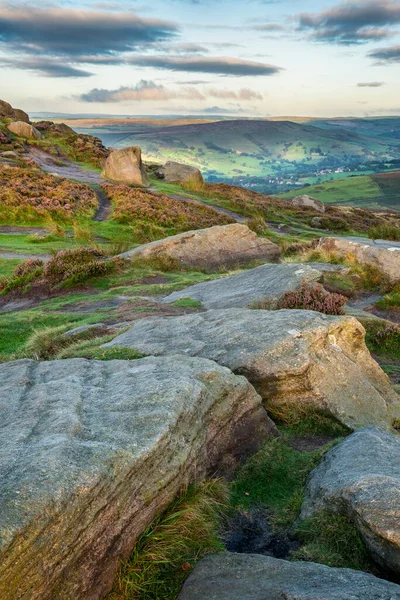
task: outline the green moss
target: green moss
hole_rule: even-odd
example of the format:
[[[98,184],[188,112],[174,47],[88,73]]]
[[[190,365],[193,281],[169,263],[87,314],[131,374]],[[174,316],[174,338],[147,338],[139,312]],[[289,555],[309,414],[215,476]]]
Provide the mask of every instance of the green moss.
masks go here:
[[[190,308],[198,308],[202,307],[202,303],[200,301],[187,297],[189,298],[184,298],[177,300],[171,305],[177,307]]]

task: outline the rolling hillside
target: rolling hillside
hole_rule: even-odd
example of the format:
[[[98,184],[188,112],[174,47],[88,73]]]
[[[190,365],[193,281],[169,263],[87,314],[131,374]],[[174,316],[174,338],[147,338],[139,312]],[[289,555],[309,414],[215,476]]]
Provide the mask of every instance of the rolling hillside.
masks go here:
[[[199,167],[209,181],[217,180],[244,185],[263,192],[274,193],[301,186],[302,183],[316,183],[318,179],[326,179],[347,176],[352,173],[367,173],[382,171],[391,166],[398,156],[399,143],[392,131],[400,132],[400,119],[393,119],[390,126],[385,129],[381,123],[371,122],[361,127],[362,134],[353,126],[354,121],[344,120],[345,126],[333,121],[322,121],[318,127],[313,123],[297,123],[289,121],[271,121],[265,120],[225,120],[214,122],[192,122],[172,126],[156,120],[150,124],[132,120],[132,125],[125,121],[123,126],[116,123],[100,121],[97,128],[94,120],[90,120],[90,129],[79,126],[78,131],[98,135],[106,145],[120,148],[132,145],[140,145],[146,161],[164,162],[168,160],[176,160]]]
[[[279,195],[280,197],[291,198],[301,194],[307,194],[316,197],[326,203],[335,204],[349,205],[366,208],[377,209],[383,209],[387,208],[391,209],[400,210],[400,171],[383,173],[367,176],[357,176],[339,180],[329,181],[319,184],[305,187],[287,192]]]

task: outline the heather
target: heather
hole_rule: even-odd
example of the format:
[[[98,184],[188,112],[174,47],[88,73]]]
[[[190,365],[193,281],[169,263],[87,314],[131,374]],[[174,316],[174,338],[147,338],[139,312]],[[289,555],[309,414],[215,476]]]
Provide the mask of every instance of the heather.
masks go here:
[[[50,219],[67,223],[71,222],[78,217],[91,217],[98,206],[96,195],[89,186],[51,175],[36,169],[13,167],[6,165],[0,165],[0,221],[7,223],[20,223],[25,225],[30,222],[41,222]]]
[[[63,250],[56,253],[45,263],[39,259],[29,259],[17,266],[11,276],[0,278],[0,295],[6,295],[13,291],[24,294],[29,293],[34,295],[36,291],[49,292],[59,287],[70,287],[83,284],[97,277],[106,275],[114,270],[118,265],[118,259],[106,260],[103,250],[83,247],[82,248]]]
[[[112,219],[119,224],[132,225],[138,230],[143,229],[149,238],[158,239],[170,234],[178,233],[194,229],[199,229],[217,225],[224,225],[232,222],[227,216],[219,214],[211,208],[194,203],[178,201],[164,194],[155,194],[141,189],[131,188],[125,185],[119,185],[105,184],[103,187],[113,203]]]
[[[340,294],[327,292],[321,285],[312,286],[303,283],[300,289],[286,292],[280,299],[278,303],[278,308],[283,309],[296,309],[311,310],[332,315],[344,315],[343,306],[347,303],[347,298]]]

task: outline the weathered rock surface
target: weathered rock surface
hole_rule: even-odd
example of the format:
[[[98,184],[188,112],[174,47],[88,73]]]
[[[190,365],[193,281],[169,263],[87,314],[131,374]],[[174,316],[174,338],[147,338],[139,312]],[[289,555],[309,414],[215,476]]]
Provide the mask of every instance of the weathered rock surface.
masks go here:
[[[244,308],[263,300],[267,300],[271,305],[279,299],[284,292],[299,289],[303,281],[310,283],[321,281],[323,273],[320,267],[317,269],[304,264],[293,264],[266,264],[234,275],[211,281],[197,284],[171,294],[164,298],[163,302],[173,302],[179,299],[189,297],[201,301],[205,308],[209,309],[230,308]]]
[[[14,110],[12,106],[7,102],[3,100],[0,100],[0,118],[14,118]]]
[[[320,200],[311,196],[307,195],[299,195],[291,200],[291,205],[298,206],[309,207],[321,213],[325,213],[325,207],[324,203]]]
[[[177,600],[400,600],[400,586],[366,573],[349,569],[332,568],[324,565],[308,562],[291,562],[266,556],[225,553],[205,557],[196,567],[184,585]]]
[[[256,259],[269,261],[278,259],[280,255],[280,250],[278,246],[266,239],[259,237],[245,225],[237,224],[231,224],[222,226],[215,226],[204,229],[186,232],[160,240],[146,244],[122,254],[122,257],[134,259],[141,257],[146,258],[152,258],[162,256],[167,256],[179,260],[183,265],[209,268],[230,267],[244,264]]]
[[[364,342],[365,331],[360,323],[352,317],[334,317],[311,311],[297,310],[272,311],[239,309],[209,310],[208,311],[179,317],[142,319],[126,332],[109,342],[106,346],[126,346],[134,348],[146,355],[169,355],[182,354],[209,358],[248,378],[263,398],[265,407],[273,414],[296,410],[309,406],[326,411],[352,429],[374,423],[388,428],[395,418],[400,418],[400,397],[393,391],[388,378],[372,358]]]
[[[326,454],[319,465],[311,474],[308,484],[306,498],[301,511],[301,518],[311,517],[321,509],[349,517],[355,524],[374,559],[385,568],[400,574],[400,436],[386,432],[374,427],[367,427],[354,433]]]
[[[350,253],[355,256],[360,263],[371,264],[377,267],[387,274],[392,281],[400,281],[400,242],[393,242],[385,240],[374,240],[367,238],[348,237],[342,238],[327,237],[320,240],[320,247],[330,251],[334,251],[344,256]]]
[[[126,557],[138,536],[159,512],[163,510],[183,484],[195,475],[198,481],[208,472],[231,471],[235,464],[275,430],[261,404],[261,399],[247,381],[209,361],[184,357],[158,359],[152,357],[134,361],[89,361],[80,359],[46,362],[23,360],[1,365],[0,434],[0,596],[2,600],[95,600],[103,597],[111,586],[118,557]]]
[[[13,108],[12,105],[5,101],[0,100],[0,118],[5,118],[23,122],[30,123],[28,114],[21,109]]]
[[[7,126],[9,130],[13,133],[18,136],[23,137],[30,139],[41,139],[42,135],[35,127],[29,124],[22,121],[14,121]]]
[[[127,148],[112,151],[107,157],[102,174],[102,178],[112,181],[143,187],[149,185],[148,177],[142,162],[141,151],[140,147],[127,147]]]
[[[186,183],[203,184],[204,180],[200,171],[200,170],[195,167],[183,164],[173,161],[168,161],[165,165],[157,170],[156,175],[159,178],[171,183]]]
[[[14,108],[13,110],[14,112],[14,116],[16,120],[21,121],[26,123],[30,123],[29,115],[24,111],[23,110]]]

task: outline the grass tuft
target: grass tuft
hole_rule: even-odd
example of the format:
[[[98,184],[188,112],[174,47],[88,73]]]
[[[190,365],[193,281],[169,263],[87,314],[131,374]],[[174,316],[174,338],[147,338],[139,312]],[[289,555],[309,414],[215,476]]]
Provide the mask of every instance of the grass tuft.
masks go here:
[[[292,553],[292,558],[320,563],[333,567],[342,568],[349,568],[371,572],[375,573],[376,569],[369,558],[364,544],[358,532],[352,522],[346,517],[322,511],[313,517],[299,523],[296,528],[296,534],[303,543],[302,547]]]
[[[177,596],[185,579],[198,561],[207,554],[224,550],[217,532],[220,516],[226,509],[228,501],[228,486],[221,480],[211,480],[198,485],[193,485],[183,491],[180,495],[170,506],[165,513],[158,517],[139,539],[129,560],[121,566],[112,591],[106,600],[172,600]]]
[[[400,241],[400,227],[396,225],[382,224],[383,225],[376,226],[369,229],[368,233],[368,237],[372,239],[380,239],[392,241]]]

